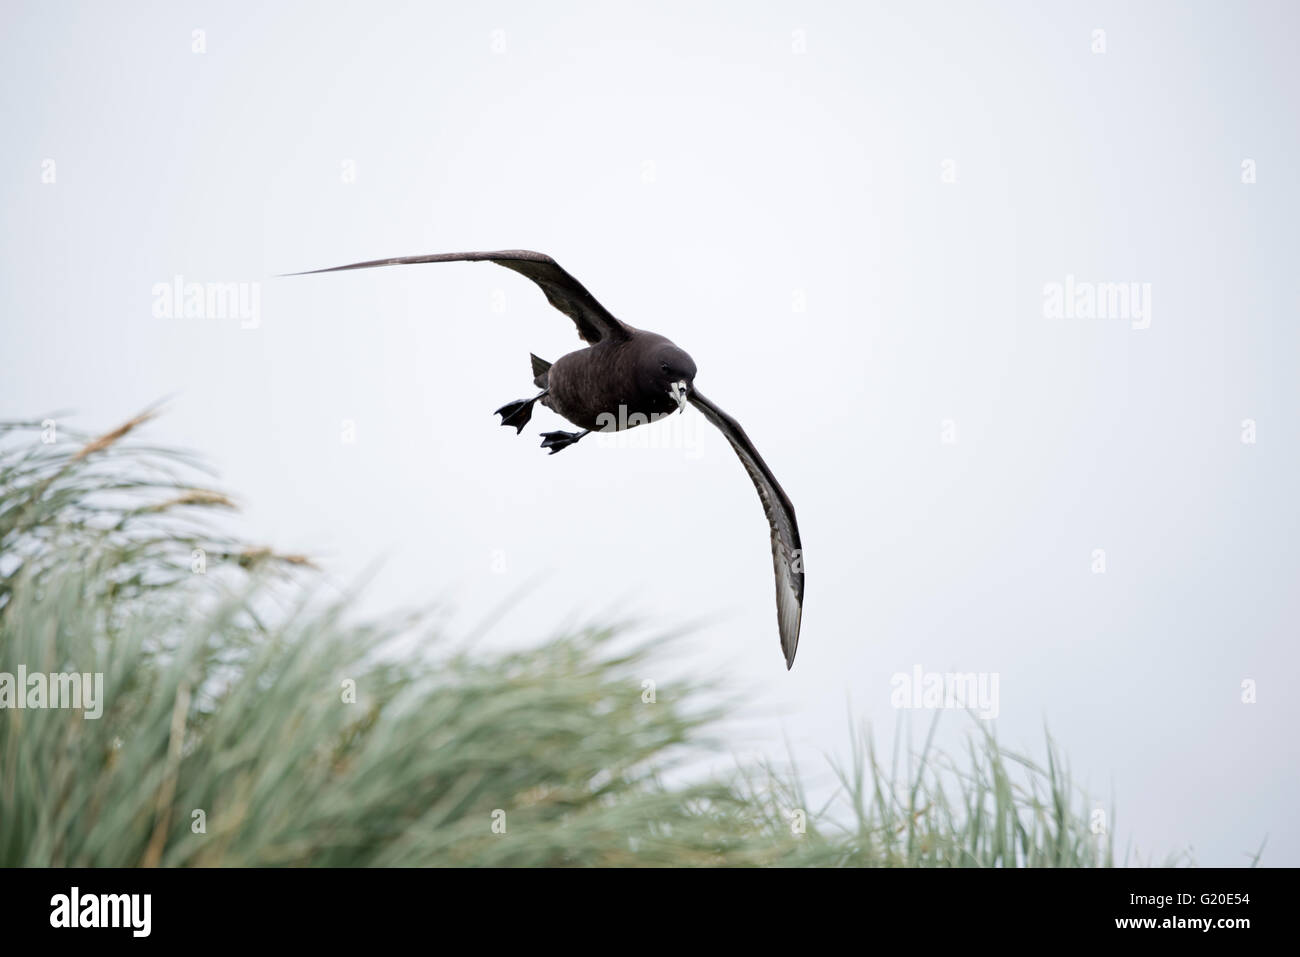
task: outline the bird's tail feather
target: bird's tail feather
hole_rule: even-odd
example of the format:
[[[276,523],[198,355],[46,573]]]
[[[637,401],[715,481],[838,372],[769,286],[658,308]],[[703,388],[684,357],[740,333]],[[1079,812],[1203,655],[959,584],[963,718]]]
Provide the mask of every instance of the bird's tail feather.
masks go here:
[[[534,382],[536,386],[543,389],[548,388],[548,374],[552,364],[530,353]]]

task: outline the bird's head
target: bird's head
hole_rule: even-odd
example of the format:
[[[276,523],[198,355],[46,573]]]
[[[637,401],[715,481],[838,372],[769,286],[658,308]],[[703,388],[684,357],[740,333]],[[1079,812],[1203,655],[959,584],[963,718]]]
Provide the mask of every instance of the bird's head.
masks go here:
[[[693,360],[684,350],[665,340],[660,346],[647,352],[642,370],[642,377],[649,393],[666,396],[674,405],[667,408],[683,409],[692,388],[697,369]]]

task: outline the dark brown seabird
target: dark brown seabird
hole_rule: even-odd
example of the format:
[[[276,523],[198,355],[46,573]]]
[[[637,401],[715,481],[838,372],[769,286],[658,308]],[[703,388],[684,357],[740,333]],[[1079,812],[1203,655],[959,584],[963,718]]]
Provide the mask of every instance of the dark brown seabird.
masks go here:
[[[594,431],[618,431],[648,422],[681,409],[689,401],[725,435],[754,483],[769,521],[775,573],[779,634],[787,668],[792,667],[799,639],[804,585],[803,563],[799,532],[791,502],[741,426],[694,387],[696,365],[689,355],[663,336],[631,327],[614,317],[582,285],[547,255],[525,249],[490,252],[466,252],[383,259],[293,274],[300,275],[395,265],[463,261],[490,261],[524,275],[541,288],[551,305],[571,318],[588,347],[563,356],[552,364],[532,356],[534,383],[541,391],[530,399],[513,401],[498,410],[503,424],[521,432],[538,400],[580,428],[581,432],[544,432],[542,446],[554,454]]]

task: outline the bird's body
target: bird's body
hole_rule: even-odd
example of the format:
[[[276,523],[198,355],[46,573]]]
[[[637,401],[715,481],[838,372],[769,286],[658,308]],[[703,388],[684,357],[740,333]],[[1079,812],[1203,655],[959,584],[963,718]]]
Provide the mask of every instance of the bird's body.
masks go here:
[[[391,265],[460,261],[489,261],[518,272],[538,284],[551,304],[572,318],[588,347],[565,355],[552,364],[533,356],[534,384],[543,391],[529,399],[515,400],[498,410],[503,424],[521,432],[530,419],[534,403],[540,402],[583,430],[579,433],[559,432],[543,433],[543,447],[554,453],[574,444],[591,431],[618,431],[644,424],[693,405],[721,431],[732,446],[756,487],[770,526],[781,644],[788,669],[792,666],[799,639],[804,583],[802,550],[793,506],[740,425],[695,389],[696,365],[689,355],[662,335],[634,328],[615,318],[576,280],[549,257],[526,249],[401,257],[312,271],[327,272]]]
[[[547,383],[548,393],[539,401],[579,427],[593,431],[617,431],[637,426],[678,411],[680,405],[654,382],[654,376],[642,375],[647,356],[665,348],[678,349],[668,339],[655,333],[632,330],[628,340],[604,340],[593,345],[564,355],[550,367]]]

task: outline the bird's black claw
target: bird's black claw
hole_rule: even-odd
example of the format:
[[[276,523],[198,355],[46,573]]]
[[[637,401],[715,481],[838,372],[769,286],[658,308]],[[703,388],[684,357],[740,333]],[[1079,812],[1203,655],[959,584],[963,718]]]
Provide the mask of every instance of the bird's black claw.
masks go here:
[[[501,425],[509,427],[516,427],[517,435],[522,431],[526,424],[530,421],[534,400],[518,400],[504,405],[494,413],[502,416]]]
[[[585,431],[576,433],[572,432],[557,431],[553,432],[542,433],[542,440],[541,447],[549,450],[551,455],[575,443],[588,433]]]

